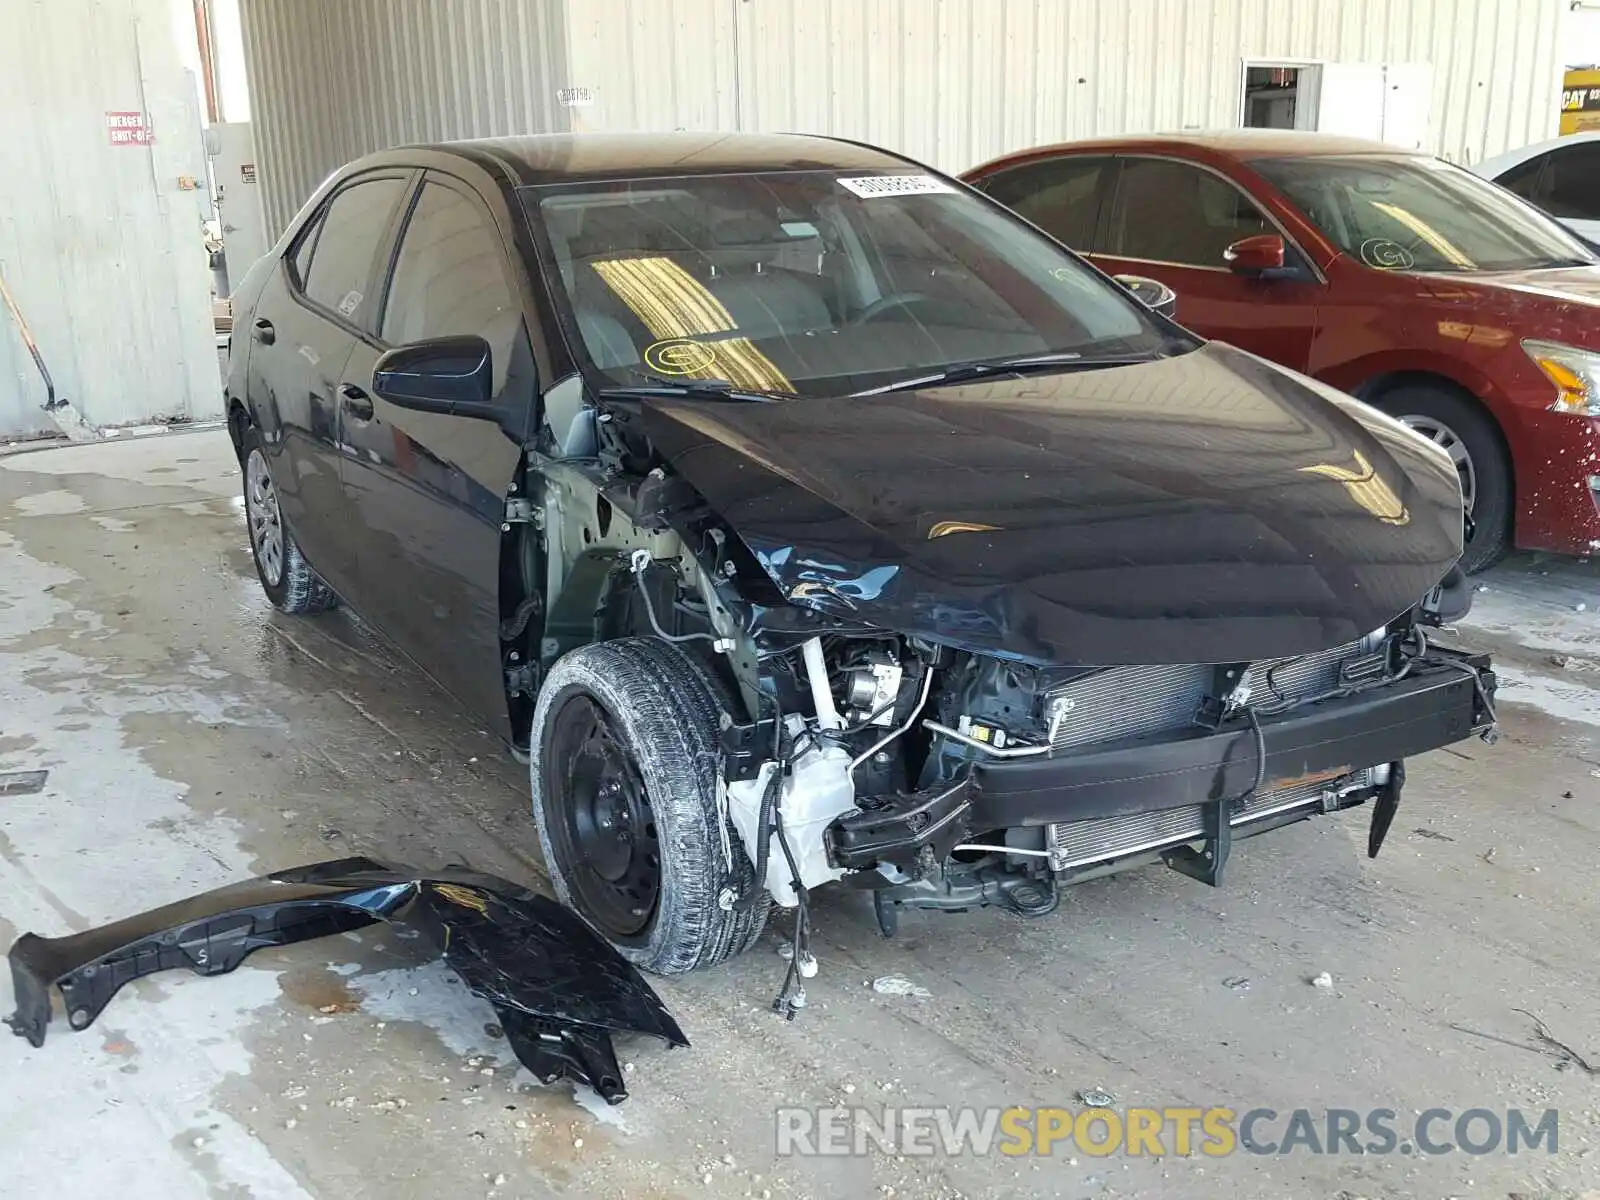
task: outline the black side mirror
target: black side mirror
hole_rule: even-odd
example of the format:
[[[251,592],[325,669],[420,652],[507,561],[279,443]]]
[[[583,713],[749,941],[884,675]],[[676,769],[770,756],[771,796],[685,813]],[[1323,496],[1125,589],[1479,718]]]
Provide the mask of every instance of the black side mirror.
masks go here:
[[[1170,319],[1175,319],[1177,300],[1176,292],[1163,283],[1150,277],[1128,274],[1121,274],[1114,277],[1116,281],[1147,307]]]
[[[374,366],[374,385],[379,396],[404,409],[497,420],[498,412],[493,402],[492,350],[482,337],[467,335],[434,339],[398,347],[385,353]]]

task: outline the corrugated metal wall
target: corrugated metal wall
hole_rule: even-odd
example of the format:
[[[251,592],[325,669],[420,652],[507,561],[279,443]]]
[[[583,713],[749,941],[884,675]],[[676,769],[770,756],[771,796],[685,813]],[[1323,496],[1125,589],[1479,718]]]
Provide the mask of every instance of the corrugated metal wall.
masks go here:
[[[179,176],[205,179],[193,86],[178,53],[171,6],[164,0],[7,0],[0,46],[0,267],[53,373],[58,390],[94,425],[123,425],[165,416],[219,416],[221,393],[210,306],[210,276],[201,237],[203,191],[180,191]],[[0,308],[0,435],[25,435],[55,428],[43,411],[44,388],[9,317]],[[148,112],[156,139],[154,145],[110,145],[107,111]]]
[[[568,53],[571,83],[595,88],[594,105],[571,110],[574,128],[596,130],[738,129],[737,9],[760,0],[567,0]]]
[[[243,0],[241,13],[268,237],[275,237],[326,175],[349,160],[378,149],[407,143],[566,129],[569,110],[556,104],[556,91],[567,83],[564,0]]]
[[[955,171],[1006,151],[1043,142],[1111,133],[1236,125],[1243,59],[1296,59],[1370,63],[1428,63],[1433,67],[1432,148],[1458,161],[1472,161],[1553,134],[1558,108],[1561,23],[1565,0],[738,0],[740,112],[745,128],[825,132],[883,144]],[[622,56],[620,39],[596,57]]]
[[[362,152],[407,141],[513,132],[709,128],[822,132],[880,143],[954,171],[1028,144],[1113,132],[1236,124],[1245,57],[1431,65],[1433,149],[1468,162],[1554,132],[1559,90],[1559,36],[1566,0],[403,0],[243,0],[243,16],[269,229],[275,233],[327,172]],[[592,87],[594,104],[568,109],[555,101],[558,88]]]

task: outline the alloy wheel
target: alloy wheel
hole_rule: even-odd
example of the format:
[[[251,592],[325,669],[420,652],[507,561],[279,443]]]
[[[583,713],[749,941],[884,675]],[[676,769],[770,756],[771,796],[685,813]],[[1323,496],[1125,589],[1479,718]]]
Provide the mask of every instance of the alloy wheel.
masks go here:
[[[251,449],[247,462],[245,495],[247,520],[253,549],[259,567],[268,585],[276,588],[282,583],[284,570],[284,533],[277,494],[270,470],[261,449]]]
[[[1443,449],[1450,457],[1456,468],[1460,482],[1465,510],[1470,514],[1474,510],[1477,493],[1477,479],[1474,465],[1465,443],[1456,432],[1435,417],[1418,415],[1405,415],[1398,418],[1405,424]]]

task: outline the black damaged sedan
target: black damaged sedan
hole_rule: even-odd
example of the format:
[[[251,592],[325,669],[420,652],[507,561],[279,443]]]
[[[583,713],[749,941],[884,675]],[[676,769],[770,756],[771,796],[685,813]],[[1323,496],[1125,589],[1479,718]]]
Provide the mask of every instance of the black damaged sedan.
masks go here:
[[[1222,344],[1205,344],[1145,302],[1139,280],[1111,281],[1015,215],[951,179],[888,152],[815,137],[671,134],[531,137],[392,150],[350,164],[321,188],[239,290],[227,392],[257,568],[272,603],[296,614],[348,603],[530,760],[533,821],[556,892],[636,964],[664,973],[715,963],[752,945],[774,904],[796,909],[794,975],[809,973],[807,893],[836,880],[873,898],[886,933],[903,907],[1049,912],[1063,884],[1158,860],[1215,885],[1238,838],[1370,801],[1374,854],[1400,802],[1405,758],[1492,729],[1494,681],[1487,659],[1441,643],[1436,627],[1464,613],[1461,496],[1451,460],[1400,424],[1342,394]]]

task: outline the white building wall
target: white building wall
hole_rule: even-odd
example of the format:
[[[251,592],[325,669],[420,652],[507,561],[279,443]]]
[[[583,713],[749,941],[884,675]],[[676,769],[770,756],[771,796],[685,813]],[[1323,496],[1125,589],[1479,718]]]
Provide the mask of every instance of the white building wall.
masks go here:
[[[744,128],[822,132],[884,144],[954,172],[1025,145],[1107,134],[1237,125],[1243,63],[1246,58],[1432,65],[1431,149],[1458,161],[1473,161],[1553,134],[1558,112],[1564,0],[741,0],[735,7],[741,49],[739,110]],[[621,55],[620,45],[595,47],[595,62]],[[574,76],[584,74],[586,64],[574,57]]]
[[[593,88],[593,103],[569,110],[574,129],[593,130],[739,129],[738,103],[737,9],[755,0],[567,0],[565,51],[571,84]]]
[[[210,307],[210,277],[201,235],[205,190],[182,191],[179,177],[205,178],[193,77],[183,70],[172,7],[167,0],[6,0],[0,60],[0,268],[63,395],[94,425],[115,426],[168,417],[220,416],[221,392]],[[53,431],[42,382],[9,316],[0,307],[0,437]],[[154,145],[111,145],[105,114],[120,111],[147,112],[155,137]]]
[[[1557,122],[1564,0],[405,0],[241,0],[269,230],[275,233],[327,172],[360,153],[409,141],[515,132],[697,128],[819,132],[877,143],[953,171],[1030,144],[1108,133],[1236,125],[1245,58],[1430,65],[1433,92],[1428,125],[1431,149],[1469,162],[1551,134]],[[570,109],[556,99],[559,88],[588,88],[592,101]]]
[[[378,149],[409,143],[565,129],[568,110],[557,105],[555,92],[565,84],[564,0],[243,0],[240,9],[249,79],[250,104],[269,237],[275,237],[320,182],[342,163]]]

